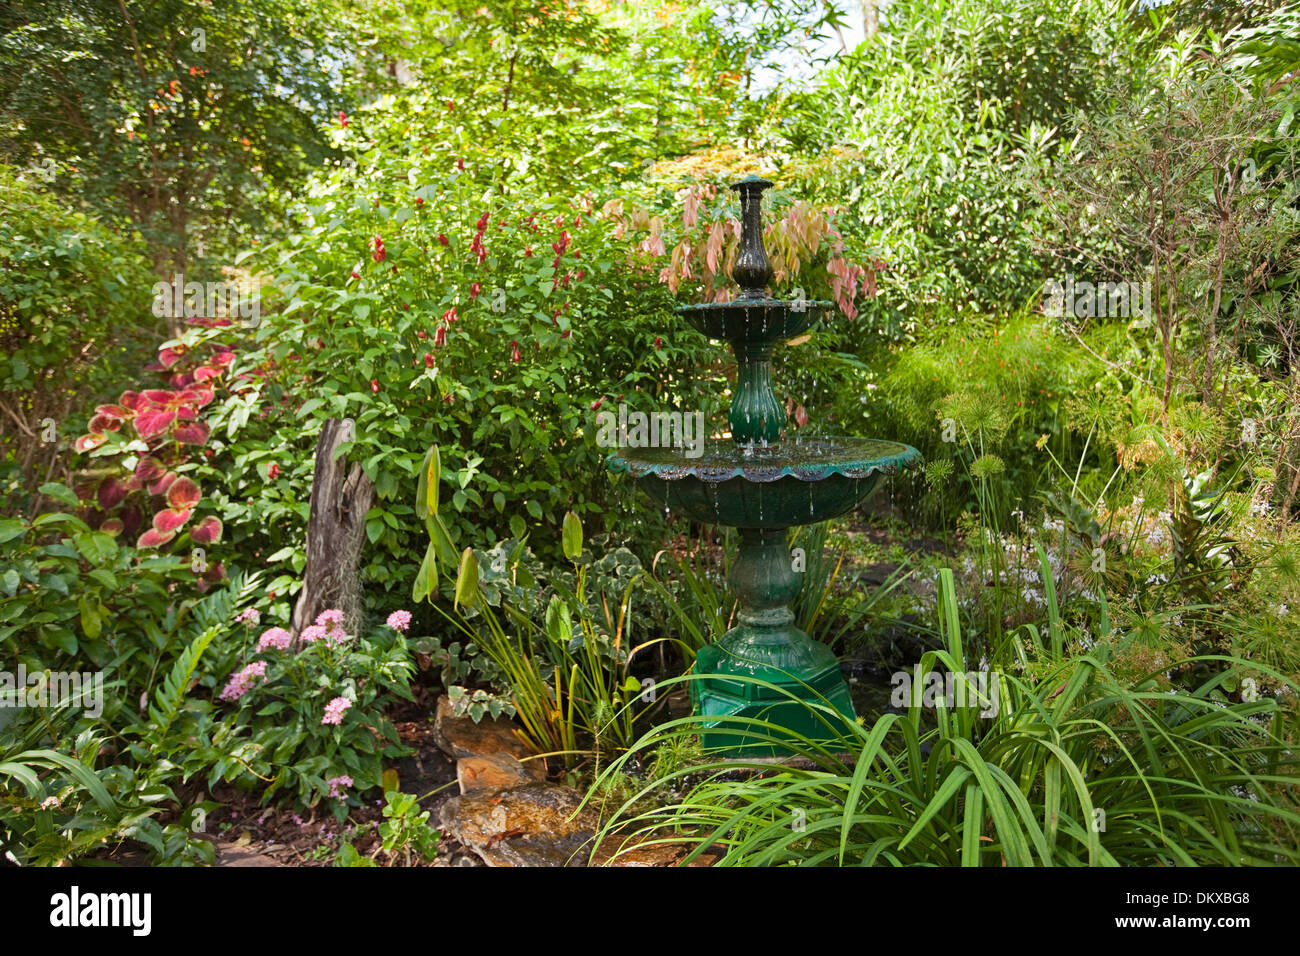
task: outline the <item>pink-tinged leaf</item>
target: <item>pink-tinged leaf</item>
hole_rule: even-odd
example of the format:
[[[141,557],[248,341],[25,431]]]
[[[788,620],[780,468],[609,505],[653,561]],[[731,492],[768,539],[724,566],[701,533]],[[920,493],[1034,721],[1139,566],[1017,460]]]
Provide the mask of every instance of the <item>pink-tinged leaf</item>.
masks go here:
[[[182,477],[172,484],[167,494],[167,502],[170,509],[189,509],[197,505],[201,498],[201,492],[198,485],[191,479],[187,477]]]
[[[697,193],[693,186],[687,192],[684,201],[683,220],[683,224],[685,228],[689,229],[694,227],[698,218],[698,209],[701,198]]]
[[[193,386],[176,395],[176,404],[203,407],[212,402],[214,398],[214,393],[212,389],[199,386]]]
[[[130,479],[123,483],[128,492],[142,489],[145,485],[147,483],[137,476],[133,475]]]
[[[121,516],[124,534],[129,536],[135,533],[141,525],[143,520],[143,512],[137,505],[129,505],[122,511]]]
[[[223,528],[221,521],[214,516],[208,515],[190,532],[193,542],[200,544],[211,544],[218,543],[221,539]]]
[[[141,393],[142,399],[147,403],[160,406],[169,406],[175,401],[175,393],[167,390],[157,389],[148,389]]]
[[[156,496],[165,494],[176,480],[178,476],[173,472],[168,472],[158,479],[149,485],[149,493]]]
[[[92,417],[88,425],[88,429],[92,434],[101,435],[106,432],[110,431],[115,432],[119,430],[123,420],[107,415],[98,414]]]
[[[799,405],[794,410],[794,418],[799,428],[808,425],[809,417],[805,408],[803,405]]]
[[[203,574],[203,578],[208,581],[213,583],[225,580],[227,576],[224,563],[219,561],[208,565],[208,570]]]
[[[162,534],[152,529],[147,531],[138,538],[136,548],[156,548],[166,544],[172,540],[175,536],[174,532]]]
[[[101,483],[97,492],[97,501],[101,509],[107,511],[115,507],[124,500],[128,492],[124,484],[112,478],[108,478]]]
[[[159,352],[158,359],[164,368],[169,368],[176,364],[182,357],[185,351],[185,346],[179,347],[168,347],[162,348]]]
[[[219,377],[221,373],[220,370],[209,366],[201,366],[193,372],[193,382],[202,382]]]
[[[154,481],[163,476],[167,470],[164,465],[155,458],[147,457],[139,461],[134,471],[134,477],[143,482],[149,482]]]
[[[74,443],[74,449],[78,452],[88,452],[100,446],[107,440],[106,436],[99,434],[92,434],[79,437]]]
[[[216,351],[211,358],[210,361],[220,368],[224,368],[230,365],[234,359],[234,352],[229,350]]]
[[[174,388],[183,388],[192,384],[195,381],[193,372],[185,372],[173,375],[169,381]]]
[[[132,413],[122,406],[109,404],[97,406],[95,410],[97,416],[104,416],[118,419],[123,421],[131,417]]]
[[[153,516],[152,523],[153,529],[161,535],[171,536],[187,523],[192,514],[192,509],[174,510],[169,508],[158,512]]]
[[[124,529],[124,524],[122,520],[118,518],[108,518],[100,526],[98,530],[103,533],[115,537],[121,534]]]
[[[192,406],[182,405],[177,410],[177,417],[178,421],[194,421],[197,417],[197,412]]]
[[[124,391],[119,399],[119,405],[133,412],[137,412],[142,404],[141,396],[136,392],[131,391]]]
[[[158,436],[167,430],[176,417],[176,412],[172,410],[164,410],[150,409],[139,414],[135,420],[135,427],[139,436],[143,439],[148,439]]]
[[[200,422],[193,422],[176,428],[174,436],[179,443],[202,446],[206,444],[209,436],[209,428],[207,424]]]

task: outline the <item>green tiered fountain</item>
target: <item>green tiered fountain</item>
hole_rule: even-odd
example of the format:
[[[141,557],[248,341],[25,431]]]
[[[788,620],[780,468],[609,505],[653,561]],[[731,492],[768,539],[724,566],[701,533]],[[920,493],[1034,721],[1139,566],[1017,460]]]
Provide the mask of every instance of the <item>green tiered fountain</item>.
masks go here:
[[[682,307],[676,311],[707,337],[729,341],[738,363],[738,378],[729,412],[732,440],[708,440],[702,453],[690,458],[677,448],[622,449],[608,458],[610,472],[629,473],[652,499],[697,521],[739,528],[741,543],[727,582],[739,600],[738,623],[719,640],[699,650],[690,694],[696,713],[706,718],[703,746],[739,756],[775,756],[788,750],[747,730],[744,722],[727,722],[728,717],[759,718],[812,740],[831,738],[836,718],[852,722],[856,713],[833,651],[796,628],[789,606],[801,589],[786,539],[787,528],[824,521],[851,511],[873,491],[881,476],[919,462],[918,450],[897,442],[851,438],[782,438],[787,416],[772,383],[772,353],[776,342],[798,335],[833,308],[833,302],[769,299],[765,289],[773,273],[762,242],[761,193],[773,183],[751,175],[730,187],[740,195],[742,236],[733,276],[743,290],[735,301]]]

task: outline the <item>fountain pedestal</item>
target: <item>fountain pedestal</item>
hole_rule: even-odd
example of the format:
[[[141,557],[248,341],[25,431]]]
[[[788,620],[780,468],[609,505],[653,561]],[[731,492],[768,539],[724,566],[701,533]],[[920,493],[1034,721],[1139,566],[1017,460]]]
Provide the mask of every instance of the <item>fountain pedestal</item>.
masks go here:
[[[744,721],[728,721],[724,718],[754,718],[769,722],[786,732],[815,741],[847,730],[843,723],[854,719],[854,708],[837,659],[828,646],[815,642],[796,626],[788,606],[799,594],[801,583],[786,543],[785,529],[746,528],[741,531],[742,542],[727,582],[739,599],[738,623],[716,643],[699,650],[695,670],[705,676],[689,685],[695,712],[707,718],[719,718],[703,735],[702,744],[709,749],[728,749],[749,756],[772,756],[786,748],[756,738],[763,735],[781,737],[781,731],[758,731],[740,735]],[[830,710],[819,714],[813,705],[821,703]]]

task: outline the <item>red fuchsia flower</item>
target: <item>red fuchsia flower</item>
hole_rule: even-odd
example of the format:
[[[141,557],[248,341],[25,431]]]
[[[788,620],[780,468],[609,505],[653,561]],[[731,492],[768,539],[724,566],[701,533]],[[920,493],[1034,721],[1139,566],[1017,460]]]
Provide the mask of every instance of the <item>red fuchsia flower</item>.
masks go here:
[[[480,282],[472,282],[470,289],[470,296],[471,300],[475,300],[481,292],[482,287]]]
[[[444,246],[449,246],[449,240],[446,234],[439,234],[438,239],[439,243]]]
[[[432,368],[434,363],[433,357],[431,353],[426,352],[424,355],[424,361],[427,368]]]
[[[525,248],[524,253],[524,257],[530,257],[534,254],[531,246]]]
[[[603,403],[606,398],[602,397],[592,403],[591,408],[594,411],[599,409]]]
[[[463,171],[465,167],[463,158],[458,158],[457,163],[457,169]]]
[[[561,338],[566,339],[571,337],[572,331],[571,329],[565,329],[561,334]]]
[[[443,347],[446,343],[446,338],[447,326],[440,324],[435,331],[434,342],[435,347]]]
[[[371,388],[373,393],[378,394],[380,387],[377,379],[372,379],[370,383]]]
[[[415,206],[420,207],[424,205],[425,200],[421,197],[415,197]]]
[[[662,347],[662,338],[657,336],[654,340],[654,348],[658,349]]]
[[[457,309],[453,306],[443,313],[442,320],[446,323],[450,323],[458,321]]]
[[[416,334],[418,339],[423,339],[427,338],[427,333],[423,330],[418,330]]]
[[[380,236],[375,236],[372,241],[374,248],[372,255],[375,262],[383,262],[386,258],[386,251],[383,240]]]
[[[490,213],[485,211],[476,224],[476,229],[480,232],[485,231],[489,222]]]
[[[454,100],[447,100],[447,108],[448,112],[452,112],[454,109]]]
[[[268,480],[274,480],[278,478],[281,470],[277,463],[272,462],[268,465],[267,472],[267,476]]]
[[[340,110],[338,113],[338,120],[340,128],[346,129],[348,125],[349,119],[345,112]]]
[[[574,276],[574,281],[580,281],[584,278],[585,274],[585,270],[579,269]]]
[[[357,280],[361,280],[361,275],[355,270],[351,272],[351,278]]]
[[[511,341],[511,361],[516,363],[521,360],[521,353],[517,341]]]

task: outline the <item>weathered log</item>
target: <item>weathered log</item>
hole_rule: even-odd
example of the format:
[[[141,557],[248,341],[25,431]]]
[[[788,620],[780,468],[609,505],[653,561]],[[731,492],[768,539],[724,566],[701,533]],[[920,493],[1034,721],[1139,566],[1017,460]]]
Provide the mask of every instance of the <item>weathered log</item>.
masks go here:
[[[311,624],[319,613],[329,608],[342,608],[349,633],[356,634],[362,621],[358,567],[361,550],[365,541],[365,517],[375,499],[374,485],[356,461],[350,464],[338,454],[338,446],[355,438],[355,423],[350,419],[330,419],[325,422],[317,443],[306,545],[307,556],[303,585],[292,616],[291,631],[296,641],[302,630]]]

